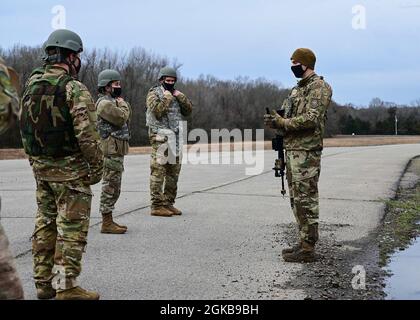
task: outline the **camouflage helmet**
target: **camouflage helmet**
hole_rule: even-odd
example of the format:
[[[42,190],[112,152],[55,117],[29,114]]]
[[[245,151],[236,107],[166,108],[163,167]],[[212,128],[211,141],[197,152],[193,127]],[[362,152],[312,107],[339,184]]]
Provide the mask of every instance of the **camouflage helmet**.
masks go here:
[[[115,70],[111,69],[107,69],[100,72],[100,74],[98,76],[98,88],[104,87],[108,85],[110,82],[117,81],[121,81],[121,76],[119,72]]]
[[[83,43],[79,35],[69,30],[63,29],[58,29],[51,33],[47,40],[44,44],[43,47],[46,51],[51,48],[61,48],[73,51],[74,52],[79,53],[83,51]]]
[[[164,77],[169,77],[178,78],[177,73],[175,69],[170,67],[165,67],[160,70],[158,78],[160,80]]]
[[[301,64],[310,68],[313,70],[315,69],[316,59],[316,57],[313,51],[309,49],[305,48],[298,48],[292,55],[291,60],[301,63]]]

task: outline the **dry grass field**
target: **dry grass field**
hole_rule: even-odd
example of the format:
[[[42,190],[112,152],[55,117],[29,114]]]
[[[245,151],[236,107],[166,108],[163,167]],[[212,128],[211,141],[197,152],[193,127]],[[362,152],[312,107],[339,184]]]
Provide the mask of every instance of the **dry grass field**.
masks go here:
[[[420,143],[420,136],[337,136],[333,138],[328,138],[324,140],[325,147],[346,147],[369,146],[382,145],[405,144],[415,144]],[[21,159],[26,157],[22,149],[0,149],[0,160],[15,159]],[[150,147],[132,147],[130,150],[130,154],[148,154],[152,151]],[[271,141],[266,141],[265,146],[265,150],[271,150]],[[226,144],[220,144],[219,149],[223,151],[225,147],[229,148]],[[214,152],[218,145],[214,145],[210,147]],[[230,144],[230,150],[234,150],[234,145]],[[249,149],[251,143],[247,143]],[[253,147],[256,144],[252,143]]]

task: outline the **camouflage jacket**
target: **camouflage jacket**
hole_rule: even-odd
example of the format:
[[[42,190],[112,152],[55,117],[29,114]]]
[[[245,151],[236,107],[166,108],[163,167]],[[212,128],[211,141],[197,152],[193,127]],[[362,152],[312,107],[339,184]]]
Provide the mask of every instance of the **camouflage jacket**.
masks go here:
[[[158,85],[151,88],[147,96],[146,107],[147,105],[146,119],[150,134],[155,134],[160,129],[170,129],[178,135],[180,123],[183,119],[191,114],[193,106],[190,100],[182,93],[176,97],[169,93],[164,93],[163,86]]]
[[[129,153],[129,144],[128,142],[130,137],[129,128],[129,124],[132,112],[130,104],[126,101],[120,102],[108,95],[100,95],[96,103],[97,114],[98,118],[98,130],[101,137],[101,145],[104,156],[115,155],[123,156]]]
[[[102,169],[103,165],[103,155],[100,146],[100,142],[99,135],[96,129],[96,113],[94,101],[85,85],[78,81],[72,80],[66,84],[66,98],[73,124],[74,132],[80,148],[80,151],[72,155],[59,158],[55,158],[43,156],[37,157],[30,157],[30,162],[36,177],[41,180],[58,182],[69,181],[85,178],[89,175]],[[33,81],[42,78],[59,78],[68,71],[58,66],[46,66],[44,73],[40,72],[35,72],[25,84],[29,87]]]
[[[285,117],[286,119],[284,131],[284,141],[285,149],[289,151],[319,151],[323,150],[323,140],[328,108],[330,104],[332,96],[332,90],[329,84],[324,81],[323,77],[314,74],[308,78],[301,80],[291,91],[288,98],[284,101],[281,109],[285,111]]]
[[[14,121],[18,113],[19,101],[18,95],[16,89],[12,84],[9,72],[10,69],[7,68],[2,58],[0,58],[0,134],[4,133]]]

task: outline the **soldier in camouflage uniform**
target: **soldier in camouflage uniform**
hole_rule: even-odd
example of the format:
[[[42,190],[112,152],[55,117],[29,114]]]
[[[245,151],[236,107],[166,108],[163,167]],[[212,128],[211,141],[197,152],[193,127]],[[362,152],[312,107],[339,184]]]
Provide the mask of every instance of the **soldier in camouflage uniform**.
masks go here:
[[[188,116],[192,113],[192,103],[186,96],[174,87],[177,80],[177,74],[175,70],[169,67],[161,68],[158,79],[160,83],[150,89],[147,97],[146,108],[147,106],[146,117],[147,125],[149,128],[149,137],[152,148],[150,186],[152,215],[157,216],[169,217],[183,214],[180,210],[174,207],[177,191],[178,178],[180,173],[182,160],[181,156],[182,122]]]
[[[120,195],[122,176],[124,169],[124,156],[128,154],[130,133],[129,132],[129,122],[131,115],[131,106],[121,96],[121,75],[117,71],[108,69],[101,72],[98,77],[99,98],[96,103],[98,119],[98,130],[101,137],[101,146],[104,156],[104,166],[102,190],[100,209],[103,219],[101,232],[107,234],[122,234],[127,231],[127,227],[119,225],[113,221],[112,214],[115,205]]]
[[[286,159],[287,175],[292,209],[299,227],[300,237],[300,243],[292,248],[283,250],[283,259],[288,262],[313,262],[315,258],[315,245],[318,240],[319,203],[318,184],[321,167],[321,156],[323,148],[323,139],[327,110],[330,104],[332,96],[332,90],[328,83],[314,72],[316,60],[315,54],[309,49],[302,48],[296,50],[291,57],[292,63],[292,70],[296,77],[301,79],[296,87],[292,89],[290,95],[284,102],[282,108],[285,113],[285,119],[274,111],[269,115],[265,115],[265,123],[271,128],[279,129],[284,136],[284,141],[286,152]]]
[[[18,86],[18,77],[14,70],[5,66],[4,61],[0,57],[0,134],[4,133],[14,122],[18,113],[18,107],[19,101],[17,92]],[[16,270],[15,264],[12,253],[9,249],[9,243],[3,228],[0,223],[0,300],[8,299],[6,300],[24,299],[24,294],[21,282]],[[0,211],[1,209],[1,197],[0,199]]]
[[[98,293],[85,290],[77,285],[76,280],[80,273],[82,256],[87,242],[92,196],[91,186],[101,181],[103,166],[103,155],[100,149],[100,142],[96,127],[96,114],[95,105],[87,88],[76,79],[81,66],[80,54],[83,50],[82,39],[75,33],[68,30],[56,30],[49,37],[45,44],[46,55],[45,59],[46,65],[44,69],[36,69],[27,82],[21,103],[20,127],[23,145],[33,170],[37,186],[36,195],[38,208],[34,233],[32,239],[32,249],[34,265],[34,277],[38,299],[50,299],[54,297],[59,300],[94,300],[99,299]]]

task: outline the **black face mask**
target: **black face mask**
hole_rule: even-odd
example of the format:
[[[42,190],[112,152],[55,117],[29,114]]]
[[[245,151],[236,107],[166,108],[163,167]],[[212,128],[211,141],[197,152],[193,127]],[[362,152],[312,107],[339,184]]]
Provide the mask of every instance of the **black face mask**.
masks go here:
[[[115,98],[121,97],[122,93],[122,88],[120,87],[112,87],[111,95],[114,99]]]
[[[297,66],[292,66],[291,69],[294,74],[296,78],[303,78],[303,76],[306,70],[303,70],[303,66],[301,65],[295,65]]]
[[[163,84],[162,84],[165,89],[166,90],[167,90],[172,93],[174,92],[175,88],[175,84],[169,84],[164,81]]]

